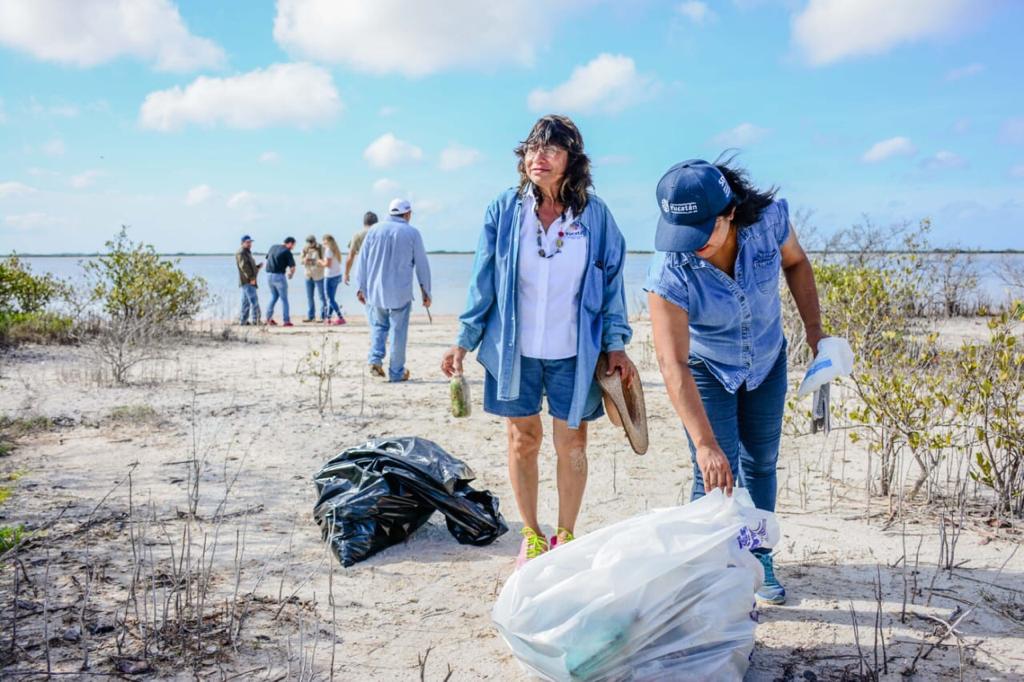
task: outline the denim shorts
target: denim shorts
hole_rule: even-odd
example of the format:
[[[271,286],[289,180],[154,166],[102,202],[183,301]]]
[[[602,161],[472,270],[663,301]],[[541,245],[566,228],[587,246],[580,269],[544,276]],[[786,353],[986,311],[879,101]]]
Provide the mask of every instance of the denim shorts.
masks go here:
[[[497,399],[497,381],[489,371],[485,372],[484,412],[504,417],[525,417],[541,414],[543,396],[547,394],[549,415],[558,419],[568,421],[573,395],[577,362],[575,357],[558,360],[543,360],[522,356],[519,398],[507,401]],[[604,415],[599,393],[592,391],[584,410],[583,421],[593,421]]]

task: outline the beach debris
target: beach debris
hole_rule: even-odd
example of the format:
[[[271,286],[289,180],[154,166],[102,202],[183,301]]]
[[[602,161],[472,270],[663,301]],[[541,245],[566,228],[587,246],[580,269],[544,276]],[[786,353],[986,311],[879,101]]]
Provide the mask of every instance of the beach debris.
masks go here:
[[[471,416],[471,400],[469,384],[465,379],[463,375],[457,375],[452,377],[449,384],[451,403],[451,413],[453,417],[460,418]]]
[[[347,449],[329,461],[313,476],[319,497],[314,509],[314,517],[341,563],[348,567],[388,547],[403,541],[425,523],[436,510],[445,515],[448,530],[459,543],[481,546],[489,544],[508,530],[499,508],[499,499],[488,491],[475,489],[468,484],[476,478],[471,468],[432,441],[416,437],[384,437]]]
[[[502,589],[491,615],[498,629],[524,668],[546,680],[740,680],[748,668],[758,618],[754,596],[763,579],[763,569],[750,550],[774,545],[781,538],[774,514],[755,508],[747,490],[737,487],[729,498],[719,489],[688,505],[653,511],[612,525],[580,537],[530,561],[511,576]]]

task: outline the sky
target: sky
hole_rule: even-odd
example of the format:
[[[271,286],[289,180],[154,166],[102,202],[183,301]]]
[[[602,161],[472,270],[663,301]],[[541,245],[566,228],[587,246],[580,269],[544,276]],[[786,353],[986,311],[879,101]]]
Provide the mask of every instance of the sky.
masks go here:
[[[92,252],[127,224],[131,235],[165,252],[231,252],[245,232],[262,248],[290,236],[331,233],[345,243],[368,209],[383,214],[392,197],[408,198],[429,249],[473,250],[488,202],[517,181],[513,149],[541,114],[562,112],[577,121],[592,161],[594,182],[634,251],[651,249],[658,212],[654,188],[668,166],[691,157],[712,160],[732,148],[758,185],[773,186],[824,235],[856,224],[932,220],[934,245],[1024,249],[1024,3],[1008,0],[531,0],[418,2],[413,0],[0,0],[0,252]]]

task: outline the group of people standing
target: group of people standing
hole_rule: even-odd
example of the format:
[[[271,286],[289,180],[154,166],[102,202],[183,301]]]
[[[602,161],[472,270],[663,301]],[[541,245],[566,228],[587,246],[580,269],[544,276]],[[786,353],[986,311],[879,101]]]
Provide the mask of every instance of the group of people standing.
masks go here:
[[[517,185],[501,193],[486,210],[456,343],[443,356],[440,369],[449,377],[462,374],[465,355],[474,350],[485,369],[484,410],[504,418],[507,433],[509,478],[523,524],[519,565],[573,539],[587,479],[587,425],[604,413],[595,372],[600,354],[607,355],[607,376],[618,374],[625,387],[639,378],[626,350],[632,335],[626,309],[623,275],[626,244],[606,204],[592,190],[589,160],[578,128],[567,116],[543,116],[515,149],[519,179]],[[823,333],[812,268],[789,221],[787,201],[754,186],[732,159],[711,163],[695,158],[672,166],[655,190],[660,216],[655,233],[656,254],[645,282],[657,357],[668,395],[686,431],[693,468],[692,499],[718,487],[730,494],[734,484],[745,485],[758,508],[775,511],[776,471],[786,387],[786,342],[782,330],[779,276],[784,274],[805,326],[806,341],[814,352]],[[551,423],[557,461],[558,520],[552,537],[542,531],[538,516],[538,458],[545,431],[540,416],[546,394]],[[754,549],[766,577],[757,597],[767,603],[782,604],[787,594],[775,574],[771,549]]]
[[[397,382],[409,380],[410,374],[405,367],[405,354],[412,301],[412,285],[414,272],[419,283],[423,306],[429,308],[431,301],[430,268],[421,234],[409,223],[413,210],[407,200],[395,199],[390,204],[387,218],[381,223],[374,211],[364,214],[363,227],[350,239],[343,267],[341,250],[332,235],[325,233],[319,243],[314,235],[308,236],[299,257],[304,269],[307,300],[307,314],[304,322],[316,322],[316,300],[320,303],[320,323],[344,326],[346,320],[336,297],[340,283],[350,284],[352,269],[357,271],[357,298],[365,307],[371,327],[371,339],[368,363],[372,374]],[[292,327],[288,294],[288,281],[293,278],[297,266],[293,253],[296,241],[292,236],[268,249],[264,263],[257,263],[252,250],[253,241],[251,235],[244,235],[235,258],[242,296],[239,325],[261,324],[261,315],[258,294],[258,273],[265,268],[271,295],[265,318],[266,325],[275,326],[274,311],[278,299],[282,302],[282,327]],[[382,365],[390,342],[391,355],[387,373]]]

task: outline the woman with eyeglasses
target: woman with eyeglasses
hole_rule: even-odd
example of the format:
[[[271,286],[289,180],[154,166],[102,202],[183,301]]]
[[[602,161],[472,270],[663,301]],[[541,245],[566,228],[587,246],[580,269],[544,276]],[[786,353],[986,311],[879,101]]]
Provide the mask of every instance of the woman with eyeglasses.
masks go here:
[[[572,541],[587,479],[587,423],[603,415],[600,390],[593,377],[600,352],[608,355],[608,375],[618,371],[627,386],[637,372],[624,351],[632,333],[628,323],[623,284],[625,242],[608,208],[591,190],[590,163],[576,125],[568,117],[551,115],[539,119],[524,142],[517,146],[519,185],[500,194],[486,211],[457,342],[443,357],[442,370],[448,378],[462,373],[465,354],[478,349],[478,360],[485,368],[484,411],[506,418],[509,476],[524,527],[517,567],[557,545]],[[538,519],[538,458],[544,434],[540,413],[546,394],[557,461],[558,517],[554,535],[548,540]]]
[[[685,161],[670,168],[658,184],[657,196],[660,213],[655,239],[656,256],[649,271],[646,286],[656,353],[668,394],[686,430],[693,465],[693,500],[718,487],[730,495],[734,484],[746,487],[757,509],[775,510],[777,479],[776,471],[787,385],[786,344],[782,326],[779,278],[783,272],[805,327],[806,341],[814,353],[823,334],[818,297],[812,267],[790,222],[786,199],[776,199],[776,189],[760,190],[751,183],[745,171],[727,160],[713,164],[700,160]],[[764,603],[783,604],[787,594],[775,575],[771,551],[767,547],[752,550],[763,565],[765,580],[756,597]]]

